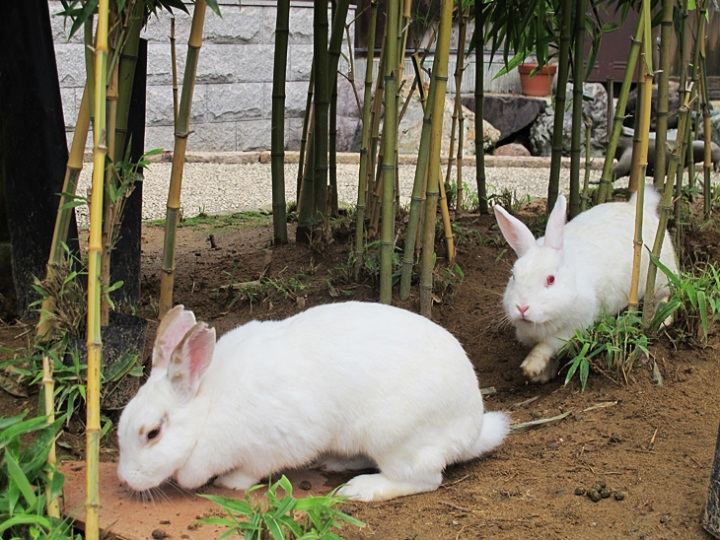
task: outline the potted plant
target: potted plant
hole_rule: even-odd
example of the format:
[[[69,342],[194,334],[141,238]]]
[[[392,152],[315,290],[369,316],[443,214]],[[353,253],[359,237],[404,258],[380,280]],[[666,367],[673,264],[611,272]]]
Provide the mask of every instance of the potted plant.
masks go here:
[[[518,70],[520,77],[522,93],[527,96],[536,96],[540,97],[549,96],[551,92],[552,83],[557,67],[555,64],[548,64],[541,66],[536,62],[531,62],[525,61],[518,66]]]

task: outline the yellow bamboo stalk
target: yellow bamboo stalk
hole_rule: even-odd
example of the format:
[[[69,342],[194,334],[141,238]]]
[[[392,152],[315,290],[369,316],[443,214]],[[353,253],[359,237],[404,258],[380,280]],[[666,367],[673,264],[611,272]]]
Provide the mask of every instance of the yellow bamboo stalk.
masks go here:
[[[643,243],[642,223],[643,223],[645,176],[647,164],[652,98],[652,82],[653,76],[650,63],[651,59],[648,55],[649,48],[649,42],[652,38],[649,28],[650,21],[648,0],[643,0],[644,18],[646,26],[643,35],[645,46],[641,52],[640,67],[642,71],[642,107],[640,115],[640,133],[639,156],[640,172],[637,187],[636,205],[635,236],[633,246],[633,264],[630,291],[628,301],[628,309],[632,311],[637,309],[639,302],[638,296],[640,273],[640,267]]]
[[[106,104],[106,89],[107,71],[109,0],[99,0],[96,45],[95,44],[94,133],[93,172],[90,211],[90,229],[88,255],[88,300],[87,333],[88,366],[87,375],[86,446],[86,459],[87,471],[86,521],[85,536],[86,540],[99,540],[99,463],[100,423],[100,368],[102,347],[100,317],[102,238],[103,196],[105,163],[107,155]]]
[[[43,355],[43,372],[44,406],[48,424],[52,424],[55,420],[54,411],[54,387],[53,370],[51,362],[47,355]],[[49,517],[60,518],[59,502],[57,497],[53,497],[51,488],[55,467],[57,462],[55,441],[53,439],[48,455],[47,462],[49,467],[48,474],[48,481],[45,488],[46,504],[46,512]]]
[[[188,48],[181,100],[175,134],[175,141],[166,216],[159,308],[159,315],[161,319],[172,306],[175,264],[175,239],[177,226],[179,218],[182,180],[189,128],[189,123],[192,97],[199,54],[202,43],[202,37],[206,7],[206,0],[196,0],[194,10]]]
[[[443,223],[445,236],[448,261],[452,263],[455,259],[454,236],[452,230],[452,223],[450,215],[445,185],[441,180],[442,176],[442,172],[440,169],[438,178],[439,180],[439,190],[440,192],[439,201]]]

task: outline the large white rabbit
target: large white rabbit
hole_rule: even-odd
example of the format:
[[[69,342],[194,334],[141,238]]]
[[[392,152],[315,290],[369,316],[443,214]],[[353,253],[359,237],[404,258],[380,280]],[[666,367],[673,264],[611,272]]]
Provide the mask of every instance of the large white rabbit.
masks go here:
[[[215,343],[215,330],[196,322],[192,313],[177,305],[162,320],[154,347],[152,371],[147,381],[123,411],[118,428],[120,453],[118,477],[135,491],[149,490],[172,478],[183,488],[196,489],[215,477],[219,485],[244,490],[274,472],[320,461],[333,470],[375,467],[381,472],[353,477],[338,493],[357,500],[374,501],[434,490],[441,484],[443,468],[452,463],[473,459],[499,445],[509,431],[508,418],[503,412],[485,412],[476,374],[460,343],[446,330],[422,316],[394,307],[373,303],[349,302],[318,306],[282,321],[250,322],[227,333]]]
[[[576,330],[588,327],[604,313],[615,315],[627,306],[631,283],[636,205],[634,195],[629,201],[602,204],[582,213],[566,224],[566,199],[560,195],[548,219],[545,236],[536,240],[525,225],[499,206],[495,206],[495,215],[502,234],[518,256],[504,294],[503,305],[506,317],[515,328],[518,341],[533,348],[521,365],[526,377],[535,382],[546,382],[557,375],[558,365],[555,355]],[[652,247],[659,222],[657,210],[661,196],[649,185],[645,190],[645,208],[643,218],[643,242],[639,288],[639,298],[643,298],[649,261],[647,246]],[[676,254],[666,232],[660,258],[661,262],[671,270],[677,272]],[[654,295],[657,303],[669,297],[668,279],[659,270]]]

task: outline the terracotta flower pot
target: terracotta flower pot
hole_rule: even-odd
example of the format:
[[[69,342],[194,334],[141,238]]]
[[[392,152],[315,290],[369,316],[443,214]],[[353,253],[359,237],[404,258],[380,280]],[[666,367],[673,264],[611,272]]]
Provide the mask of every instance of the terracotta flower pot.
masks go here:
[[[551,92],[551,87],[553,78],[556,71],[556,65],[552,64],[544,66],[540,69],[532,76],[529,74],[539,65],[536,63],[525,63],[518,66],[518,70],[520,75],[522,89],[522,93],[527,96],[549,96]]]

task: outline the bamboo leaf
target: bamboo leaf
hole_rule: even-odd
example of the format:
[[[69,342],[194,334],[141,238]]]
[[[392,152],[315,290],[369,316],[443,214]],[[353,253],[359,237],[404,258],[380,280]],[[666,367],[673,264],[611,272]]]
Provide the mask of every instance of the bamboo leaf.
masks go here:
[[[34,492],[33,487],[15,458],[10,452],[5,452],[5,458],[8,468],[8,476],[12,483],[18,488],[26,502],[31,506],[35,505],[37,501],[37,497]]]

